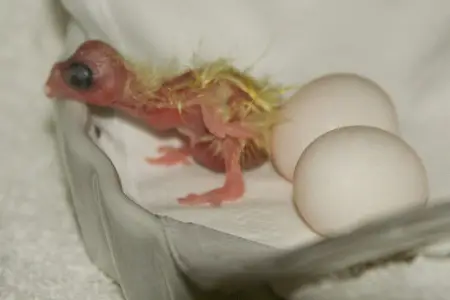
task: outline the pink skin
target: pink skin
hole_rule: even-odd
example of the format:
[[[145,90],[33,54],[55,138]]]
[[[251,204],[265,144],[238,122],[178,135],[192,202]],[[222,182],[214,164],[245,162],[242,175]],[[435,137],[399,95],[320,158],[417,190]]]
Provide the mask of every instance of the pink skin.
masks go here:
[[[206,97],[214,97],[214,87],[206,93],[196,94],[190,91],[179,91],[185,95],[190,95],[185,102],[190,106],[181,112],[176,108],[159,108],[151,107],[146,103],[151,103],[152,99],[148,99],[144,102],[137,98],[133,89],[135,83],[134,76],[127,69],[122,58],[116,50],[101,41],[91,40],[82,44],[68,60],[54,64],[46,84],[46,93],[49,98],[67,98],[92,105],[110,107],[121,110],[146,121],[151,128],[160,131],[175,129],[187,140],[182,148],[159,147],[160,157],[145,159],[148,163],[152,164],[169,166],[177,164],[190,164],[189,157],[205,167],[218,172],[225,172],[225,182],[223,186],[201,194],[191,194],[179,199],[179,203],[187,205],[208,204],[215,206],[227,201],[235,201],[242,197],[245,191],[242,169],[248,169],[261,165],[266,159],[265,155],[254,156],[241,162],[242,156],[246,154],[241,145],[240,140],[252,137],[253,133],[244,126],[239,121],[227,122],[220,117],[215,106],[206,104],[214,101],[204,101]],[[94,84],[88,89],[81,90],[73,87],[64,80],[64,73],[69,65],[74,62],[80,62],[88,66],[93,72]],[[167,82],[155,93],[163,98],[171,88],[186,80],[193,80],[189,72]],[[211,142],[199,142],[199,138],[207,135],[217,137]],[[219,146],[220,152],[218,156],[210,147],[213,142]]]
[[[147,163],[151,164],[168,166],[180,164],[189,165],[191,164],[189,158],[191,154],[190,147],[185,146],[177,148],[177,147],[163,146],[158,148],[158,153],[164,154],[159,157],[155,158],[146,158]]]

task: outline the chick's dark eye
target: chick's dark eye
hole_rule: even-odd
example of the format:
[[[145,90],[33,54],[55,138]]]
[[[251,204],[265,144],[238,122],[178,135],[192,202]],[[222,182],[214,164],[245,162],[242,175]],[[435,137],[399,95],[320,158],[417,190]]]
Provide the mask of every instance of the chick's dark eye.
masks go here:
[[[91,68],[86,64],[77,62],[72,62],[68,67],[63,73],[63,77],[65,82],[74,88],[81,90],[87,90],[93,86],[94,80],[93,72]]]

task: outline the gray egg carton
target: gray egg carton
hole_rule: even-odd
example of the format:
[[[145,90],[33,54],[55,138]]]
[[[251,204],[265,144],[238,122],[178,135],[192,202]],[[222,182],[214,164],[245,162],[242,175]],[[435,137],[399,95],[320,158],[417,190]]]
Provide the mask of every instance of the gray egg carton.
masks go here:
[[[357,275],[370,268],[397,261],[410,261],[421,247],[450,238],[450,204],[441,204],[422,210],[411,211],[368,225],[353,232],[296,249],[283,251],[193,224],[184,223],[165,217],[158,216],[142,208],[123,193],[117,172],[108,157],[96,146],[89,133],[94,129],[91,120],[92,110],[82,104],[62,99],[55,102],[58,144],[70,191],[74,212],[86,250],[93,263],[120,285],[127,300],[243,299],[277,299],[269,287],[288,282],[292,283],[292,289],[308,284],[313,284],[323,279],[339,279]],[[69,27],[67,45],[68,53],[88,37],[73,24]]]

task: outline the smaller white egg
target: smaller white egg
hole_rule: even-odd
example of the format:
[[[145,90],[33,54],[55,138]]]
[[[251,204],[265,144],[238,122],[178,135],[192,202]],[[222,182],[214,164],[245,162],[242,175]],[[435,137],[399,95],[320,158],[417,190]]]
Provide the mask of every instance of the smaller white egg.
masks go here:
[[[399,127],[397,116],[394,106],[389,97],[377,84],[370,80],[354,74],[341,73],[327,75],[314,80],[304,86],[284,104],[281,111],[282,121],[274,129],[272,139],[272,160],[277,171],[285,178],[290,181],[292,180],[295,166],[300,156],[306,147],[319,136],[329,131],[340,127],[358,125],[374,126],[393,133],[398,133]]]
[[[429,195],[426,171],[420,159],[416,153],[407,143],[397,136],[375,127],[361,126],[351,126],[338,129],[325,133],[308,146],[300,158],[295,169],[293,185],[293,197],[297,208],[304,221],[318,234],[325,236],[352,229],[376,218],[389,215],[408,208],[425,205]]]

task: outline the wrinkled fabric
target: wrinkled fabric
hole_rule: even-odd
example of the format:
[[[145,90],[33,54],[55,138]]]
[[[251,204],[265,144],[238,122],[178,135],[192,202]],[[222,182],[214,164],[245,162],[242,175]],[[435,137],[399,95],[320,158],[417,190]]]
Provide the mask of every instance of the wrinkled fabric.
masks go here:
[[[447,83],[450,73],[450,3],[443,0],[413,1],[344,0],[335,2],[300,0],[269,1],[247,0],[212,1],[204,0],[129,1],[111,0],[94,1],[80,0],[62,0],[68,9],[91,36],[108,41],[125,53],[158,64],[166,64],[175,58],[181,65],[189,64],[194,54],[208,61],[221,57],[232,59],[235,66],[242,69],[250,67],[255,76],[270,76],[273,81],[285,84],[301,85],[318,76],[335,72],[353,72],[369,78],[381,86],[391,97],[397,109],[403,138],[415,149],[423,160],[429,176],[432,202],[450,196],[450,140],[447,133],[450,123],[448,101],[450,87]],[[282,247],[300,243],[299,221],[289,208],[290,199],[283,183],[271,178],[266,168],[255,173],[250,181],[272,186],[270,195],[254,184],[243,201],[213,214],[200,208],[181,209],[174,200],[188,192],[200,192],[220,183],[220,178],[211,176],[202,169],[182,170],[178,169],[162,170],[144,165],[143,156],[155,154],[155,147],[162,143],[122,117],[118,116],[111,119],[96,119],[105,134],[104,139],[98,142],[110,157],[120,173],[125,192],[144,207],[154,212],[188,222],[193,222],[248,239]],[[438,275],[430,275],[438,269],[430,263],[421,262],[413,267],[390,272],[389,269],[373,273],[348,285],[333,285],[311,292],[309,299],[321,299],[327,295],[340,299],[373,298],[396,292],[392,299],[439,299],[448,285],[439,281],[448,271],[443,263]],[[429,274],[425,280],[421,279],[423,274]],[[405,289],[395,288],[403,283]],[[306,239],[312,238],[306,233]]]

